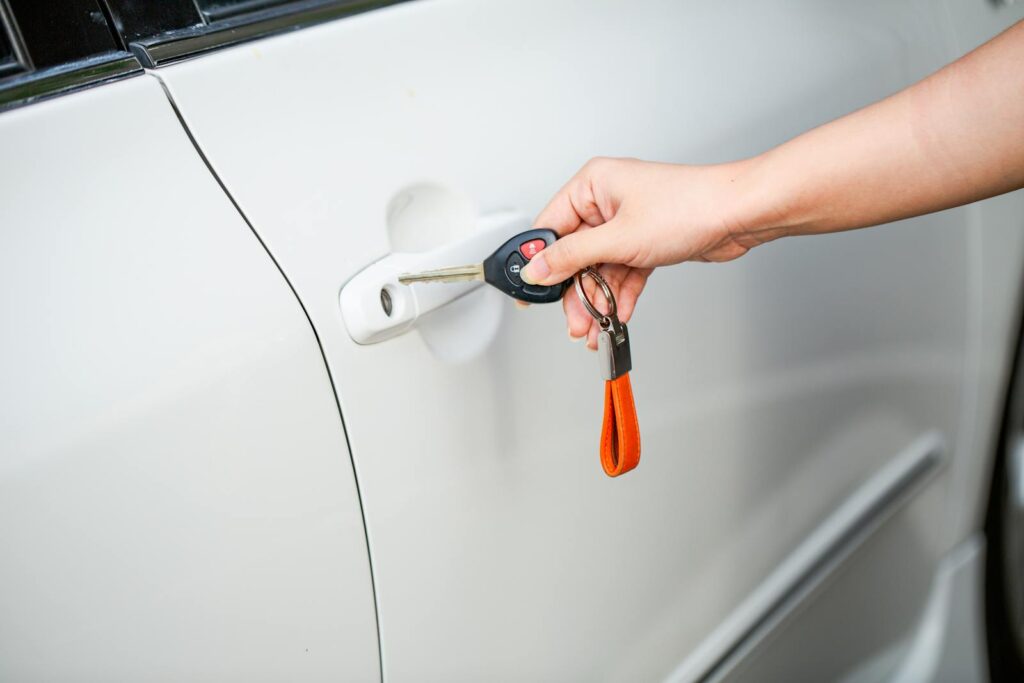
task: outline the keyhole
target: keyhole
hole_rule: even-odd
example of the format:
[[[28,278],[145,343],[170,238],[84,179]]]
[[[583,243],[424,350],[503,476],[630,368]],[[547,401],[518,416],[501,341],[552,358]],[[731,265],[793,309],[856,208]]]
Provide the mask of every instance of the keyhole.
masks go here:
[[[382,288],[380,292],[380,300],[383,310],[388,317],[391,317],[393,309],[393,302],[390,293],[386,288]]]

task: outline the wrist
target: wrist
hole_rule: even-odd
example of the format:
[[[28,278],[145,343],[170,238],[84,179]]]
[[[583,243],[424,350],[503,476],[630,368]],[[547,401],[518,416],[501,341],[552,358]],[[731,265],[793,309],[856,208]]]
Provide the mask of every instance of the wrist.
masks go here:
[[[733,192],[730,211],[726,218],[726,229],[735,241],[749,248],[783,237],[799,234],[801,224],[798,197],[789,192],[782,174],[779,170],[772,150],[754,157],[729,164],[729,182]]]

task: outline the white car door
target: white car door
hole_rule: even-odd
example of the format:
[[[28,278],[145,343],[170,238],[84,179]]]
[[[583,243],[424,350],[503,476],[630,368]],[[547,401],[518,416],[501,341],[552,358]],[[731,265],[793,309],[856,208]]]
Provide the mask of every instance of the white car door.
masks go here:
[[[522,227],[581,164],[594,155],[624,155],[671,161],[715,162],[759,152],[799,132],[890,94],[941,66],[961,52],[944,6],[925,0],[851,2],[439,1],[409,2],[201,56],[218,38],[149,44],[146,55],[209,163],[295,287],[319,334],[340,401],[362,495],[377,595],[384,676],[390,680],[689,680],[722,672],[745,639],[770,625],[770,617],[858,547],[856,605],[834,603],[817,636],[845,647],[788,663],[817,680],[834,679],[875,658],[891,669],[925,607],[937,561],[957,539],[944,532],[952,461],[971,456],[975,441],[961,429],[970,363],[968,297],[973,278],[967,209],[944,212],[886,229],[773,243],[732,264],[681,266],[656,273],[631,323],[634,386],[644,444],[641,466],[621,479],[606,479],[596,458],[602,387],[596,359],[568,343],[558,306],[520,311],[485,287],[417,320],[404,334],[367,344],[354,341],[339,307],[339,294],[361,271],[392,253],[455,247],[498,215],[520,214]],[[1004,248],[1020,255],[1019,239]]]
[[[160,87],[135,64],[135,77],[0,113],[0,550],[0,680],[184,681],[378,680],[380,675],[372,585],[358,497],[340,416],[313,330],[285,279],[202,162]],[[115,54],[112,61],[57,76],[60,87],[131,60]],[[23,92],[45,93],[55,80],[30,75]]]

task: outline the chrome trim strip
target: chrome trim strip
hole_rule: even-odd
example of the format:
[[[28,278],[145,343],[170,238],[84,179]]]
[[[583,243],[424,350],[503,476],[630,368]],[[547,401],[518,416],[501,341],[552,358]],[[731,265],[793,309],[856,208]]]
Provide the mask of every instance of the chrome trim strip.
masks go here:
[[[939,433],[930,432],[922,435],[876,473],[837,508],[665,679],[677,683],[700,681],[707,682],[721,680],[767,635],[801,604],[858,548],[938,472],[944,462],[945,444]]]
[[[221,48],[283,32],[297,29],[408,1],[404,0],[348,0],[326,4],[321,0],[316,2],[294,3],[269,9],[249,15],[242,15],[207,26],[195,27],[131,43],[130,48],[142,64],[148,68],[154,68]]]
[[[142,67],[134,57],[122,52],[114,52],[100,55],[55,68],[31,72],[0,83],[0,111],[35,102],[42,99],[90,86],[112,81],[142,73]]]

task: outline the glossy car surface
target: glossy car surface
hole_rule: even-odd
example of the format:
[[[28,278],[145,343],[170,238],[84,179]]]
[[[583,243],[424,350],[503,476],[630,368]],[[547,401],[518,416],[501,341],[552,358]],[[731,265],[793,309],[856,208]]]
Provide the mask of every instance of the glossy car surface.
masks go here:
[[[655,274],[629,327],[645,455],[638,470],[618,480],[605,478],[596,459],[602,385],[596,359],[567,342],[559,306],[517,311],[495,291],[480,287],[368,344],[355,340],[338,300],[369,266],[400,254],[456,252],[485,227],[519,231],[577,166],[596,154],[713,163],[752,154],[912,83],[1024,16],[1024,11],[978,0],[833,2],[481,2],[422,0],[342,17],[361,3],[285,3],[229,16],[203,4],[201,25],[182,17],[164,33],[121,36],[105,64],[136,62],[115,79],[0,113],[3,332],[0,493],[0,678],[276,680],[985,680],[987,668],[981,610],[982,527],[994,447],[1016,342],[1024,247],[1024,199],[1018,193],[877,230],[773,243],[732,264],[678,266]],[[41,71],[13,77],[19,83],[45,81]]]

